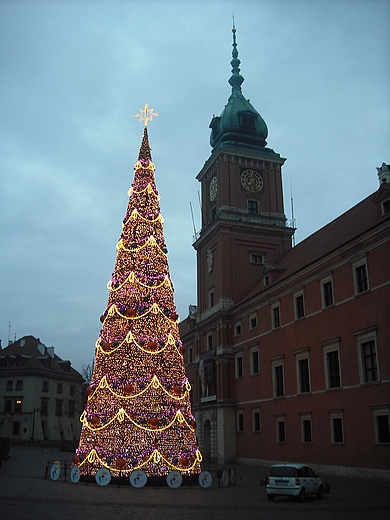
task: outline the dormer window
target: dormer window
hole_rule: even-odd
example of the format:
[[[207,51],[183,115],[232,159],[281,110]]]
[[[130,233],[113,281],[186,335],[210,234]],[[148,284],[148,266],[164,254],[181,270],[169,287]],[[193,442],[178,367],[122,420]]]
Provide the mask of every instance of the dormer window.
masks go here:
[[[255,127],[255,116],[250,114],[240,114],[239,117],[240,125],[244,127],[252,128],[254,131]]]
[[[388,199],[382,202],[382,216],[386,215],[386,214],[390,213],[390,199]]]

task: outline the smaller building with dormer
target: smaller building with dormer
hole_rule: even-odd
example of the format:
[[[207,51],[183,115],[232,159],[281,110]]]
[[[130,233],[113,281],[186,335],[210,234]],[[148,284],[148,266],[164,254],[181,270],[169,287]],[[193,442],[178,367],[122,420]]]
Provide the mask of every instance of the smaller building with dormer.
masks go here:
[[[47,347],[38,339],[32,336],[26,336],[0,350],[0,438],[7,438],[12,442],[48,442],[63,443],[77,441],[80,435],[81,425],[79,418],[84,405],[83,380],[82,375],[72,367],[70,361],[61,359],[54,351],[54,347]]]

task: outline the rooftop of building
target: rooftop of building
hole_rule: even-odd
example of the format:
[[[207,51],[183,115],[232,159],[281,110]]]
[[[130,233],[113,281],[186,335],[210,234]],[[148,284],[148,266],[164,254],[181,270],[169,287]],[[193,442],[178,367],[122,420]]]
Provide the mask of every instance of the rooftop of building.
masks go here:
[[[72,367],[70,360],[64,360],[54,353],[54,347],[47,347],[38,339],[33,336],[25,336],[5,347],[0,350],[0,371],[16,369],[43,370],[53,374],[62,375],[67,374],[74,377],[82,378],[81,374]]]
[[[276,276],[271,277],[271,285],[264,288],[261,277],[240,301],[236,305],[240,304],[252,298],[264,290],[285,280],[289,277],[299,272],[328,255],[344,247],[361,236],[390,218],[390,211],[383,214],[377,204],[390,195],[390,184],[382,183],[379,189],[328,224],[311,235],[291,249],[273,266],[267,266],[267,270],[262,273],[276,272]]]

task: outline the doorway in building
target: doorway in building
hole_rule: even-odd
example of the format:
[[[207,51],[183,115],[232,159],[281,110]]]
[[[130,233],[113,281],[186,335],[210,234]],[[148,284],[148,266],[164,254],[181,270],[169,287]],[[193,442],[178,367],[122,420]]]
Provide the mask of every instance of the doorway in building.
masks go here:
[[[210,429],[210,420],[206,420],[204,424],[204,431],[203,440],[204,438],[202,456],[204,461],[206,462],[210,462],[211,460],[211,450]]]

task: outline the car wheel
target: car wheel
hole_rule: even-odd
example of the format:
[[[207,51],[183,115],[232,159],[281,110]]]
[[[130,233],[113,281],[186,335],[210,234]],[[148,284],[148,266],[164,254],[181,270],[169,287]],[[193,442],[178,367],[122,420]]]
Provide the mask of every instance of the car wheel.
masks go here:
[[[298,496],[298,498],[299,502],[303,502],[305,499],[305,493],[306,495],[305,489],[306,488],[302,487],[300,492]]]
[[[324,490],[322,485],[321,485],[317,493],[317,497],[320,499],[323,498]]]
[[[275,497],[273,497],[275,496],[271,494],[267,494],[267,497],[269,501],[273,501]]]

